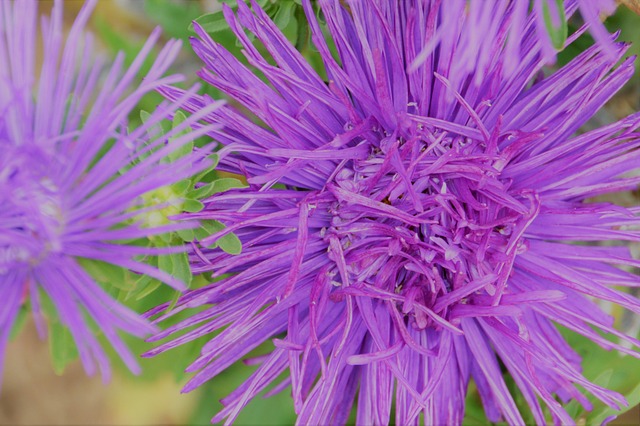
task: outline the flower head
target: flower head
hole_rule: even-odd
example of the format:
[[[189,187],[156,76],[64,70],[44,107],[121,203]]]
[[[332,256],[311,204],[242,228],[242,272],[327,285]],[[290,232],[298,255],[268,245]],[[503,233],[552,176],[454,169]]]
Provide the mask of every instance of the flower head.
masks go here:
[[[179,76],[162,77],[179,50],[179,43],[172,41],[161,51],[142,84],[130,91],[137,72],[160,35],[154,32],[128,70],[123,71],[123,56],[119,55],[108,70],[94,55],[91,37],[83,32],[96,1],[86,2],[64,42],[63,38],[62,1],[56,1],[50,18],[42,18],[43,53],[41,68],[36,66],[37,1],[3,1],[0,5],[0,191],[0,300],[0,359],[19,308],[28,300],[37,320],[41,317],[40,299],[43,293],[53,302],[61,322],[69,328],[85,368],[91,374],[98,366],[106,379],[109,373],[107,358],[92,330],[90,322],[95,323],[130,368],[137,372],[137,363],[119,337],[118,330],[142,337],[155,330],[148,322],[114,300],[82,267],[78,260],[98,260],[152,276],[182,290],[184,283],[139,261],[140,256],[175,251],[181,248],[154,249],[122,242],[168,232],[185,226],[168,223],[154,228],[140,218],[166,206],[156,205],[144,206],[142,195],[188,177],[207,166],[200,153],[191,153],[172,163],[163,162],[163,158],[208,129],[188,132],[167,144],[167,138],[186,129],[196,116],[167,136],[150,138],[151,128],[175,112],[182,102],[160,105],[143,126],[127,129],[127,118],[142,97],[159,86],[179,81]]]
[[[613,52],[597,44],[548,77],[541,72],[546,59],[535,13],[527,14],[522,25],[516,16],[520,2],[414,1],[335,1],[320,2],[328,33],[323,32],[309,2],[304,2],[314,43],[323,60],[328,79],[325,83],[259,8],[238,4],[237,16],[226,8],[227,20],[245,49],[246,60],[267,79],[263,80],[198,28],[192,47],[206,65],[200,77],[242,104],[243,110],[226,107],[207,117],[223,127],[211,134],[222,143],[220,168],[245,176],[250,186],[212,196],[203,211],[185,218],[219,220],[228,227],[204,239],[191,256],[196,272],[210,271],[217,281],[182,298],[177,310],[206,305],[203,311],[155,336],[156,340],[188,330],[150,353],[154,354],[217,330],[188,371],[197,372],[185,390],[199,386],[271,338],[274,350],[258,360],[261,364],[244,384],[222,401],[225,407],[214,419],[232,422],[242,408],[287,370],[290,375],[271,392],[290,386],[299,424],[344,424],[356,400],[358,424],[388,424],[394,407],[396,424],[414,424],[423,415],[425,424],[461,424],[468,385],[473,379],[490,420],[523,425],[523,419],[503,378],[502,367],[511,375],[538,423],[545,424],[544,405],[559,424],[573,421],[555,397],[591,406],[578,385],[615,408],[625,402],[620,395],[590,383],[581,375],[580,358],[566,343],[554,324],[559,324],[610,348],[638,355],[634,350],[601,337],[599,330],[637,346],[640,342],[613,329],[613,320],[592,299],[602,299],[640,313],[640,301],[613,286],[638,286],[638,277],[616,266],[637,264],[623,243],[599,247],[595,241],[638,241],[640,234],[627,227],[638,223],[637,209],[587,201],[590,197],[635,187],[639,178],[625,175],[639,164],[638,115],[584,134],[575,133],[633,75],[632,58],[613,68],[627,48],[610,40]],[[206,247],[231,231],[243,241],[243,252],[235,257]],[[194,96],[185,108],[195,112],[209,104],[209,98]],[[509,42],[517,43],[518,61],[510,64]],[[179,90],[163,89],[169,98],[182,96]],[[260,51],[246,32],[252,33],[265,49]]]

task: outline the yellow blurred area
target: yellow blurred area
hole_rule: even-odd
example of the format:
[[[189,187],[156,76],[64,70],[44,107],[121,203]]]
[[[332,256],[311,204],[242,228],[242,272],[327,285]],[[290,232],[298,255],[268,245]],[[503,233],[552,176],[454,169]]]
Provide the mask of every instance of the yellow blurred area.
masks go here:
[[[135,34],[148,35],[155,25],[149,21],[145,15],[144,8],[144,0],[98,0],[93,15],[93,19],[107,18],[110,25],[126,33]],[[65,21],[70,26],[86,0],[63,0]],[[200,4],[203,10],[216,10],[217,0],[177,0],[186,3],[196,3]],[[47,13],[54,4],[54,0],[39,0],[39,8],[41,13]]]
[[[128,33],[139,33],[146,36],[153,29],[153,25],[140,14],[135,12],[133,8],[126,6],[132,1],[114,0],[99,0],[92,16],[93,19],[103,19],[108,18],[108,22],[119,30]],[[71,26],[76,16],[84,4],[86,0],[64,0],[64,15],[65,23],[67,27]],[[39,3],[39,9],[41,14],[47,14],[54,4],[54,0],[41,0]],[[140,8],[142,8],[143,0],[133,0],[139,2]]]
[[[39,339],[33,323],[29,322],[16,339],[9,343],[6,356],[4,378],[0,400],[0,424],[5,425],[166,425],[187,424],[198,402],[198,393],[180,394],[182,384],[178,384],[169,372],[156,380],[141,380],[118,369],[114,370],[114,378],[105,386],[99,376],[87,377],[78,359],[71,363],[62,376],[57,376],[53,370],[47,342]]]
[[[155,380],[142,380],[116,370],[112,381],[106,387],[99,377],[87,377],[78,359],[71,363],[62,376],[57,376],[53,371],[47,343],[38,338],[33,323],[29,322],[17,338],[9,343],[0,400],[0,425],[50,425],[54,426],[71,425],[188,425],[202,393],[198,391],[188,394],[180,394],[181,384],[176,383],[172,375],[168,373]],[[640,412],[637,407],[609,424],[620,426],[640,425]],[[262,400],[262,404],[270,404],[276,401]],[[272,423],[265,419],[263,424]],[[583,421],[579,426],[587,426]],[[212,406],[210,416],[214,414]]]

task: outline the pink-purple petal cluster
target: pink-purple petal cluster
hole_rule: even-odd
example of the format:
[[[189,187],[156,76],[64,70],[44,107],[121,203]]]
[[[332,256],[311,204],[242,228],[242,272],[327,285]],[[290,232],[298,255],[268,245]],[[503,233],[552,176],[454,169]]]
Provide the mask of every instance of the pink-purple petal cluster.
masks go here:
[[[638,209],[588,201],[595,196],[637,187],[639,177],[631,175],[640,158],[639,114],[583,134],[577,132],[633,75],[632,59],[622,59],[627,47],[610,36],[546,77],[546,40],[539,35],[537,14],[519,9],[520,1],[319,1],[329,34],[323,32],[308,1],[303,1],[314,43],[323,60],[328,80],[324,82],[254,1],[251,9],[239,1],[237,13],[224,9],[228,22],[242,44],[248,63],[266,79],[241,63],[197,26],[192,46],[206,65],[199,76],[237,101],[243,108],[225,107],[206,117],[222,127],[210,134],[222,144],[220,169],[245,176],[250,186],[211,196],[204,211],[186,216],[190,220],[215,219],[228,227],[204,239],[191,255],[195,272],[210,272],[216,281],[181,298],[176,311],[200,306],[202,310],[154,338],[173,337],[149,354],[158,353],[207,334],[212,336],[188,371],[196,373],[184,390],[193,390],[271,339],[274,347],[247,381],[222,401],[224,409],[212,420],[232,422],[247,403],[273,384],[270,393],[290,387],[299,424],[344,424],[356,402],[358,424],[389,424],[393,412],[398,424],[461,424],[467,390],[473,380],[490,422],[525,423],[502,374],[508,372],[528,404],[536,423],[573,424],[562,403],[573,399],[590,409],[582,388],[613,408],[625,405],[623,396],[589,382],[581,373],[581,357],[563,340],[556,323],[591,339],[603,347],[638,356],[639,341],[614,329],[614,319],[600,308],[596,300],[608,301],[640,314],[640,301],[618,288],[639,286],[638,276],[622,267],[637,266],[625,243],[640,240]],[[243,252],[236,257],[206,246],[232,231],[243,241]],[[212,102],[208,97],[193,96],[185,107],[195,113]],[[182,97],[182,91],[168,87],[162,90],[171,99]],[[247,33],[253,34],[271,56],[266,59]],[[569,14],[586,3],[567,1]],[[284,372],[289,373],[284,382],[273,383]]]
[[[85,368],[90,374],[99,369],[107,379],[110,371],[107,357],[89,323],[94,322],[131,370],[138,371],[138,364],[119,336],[120,331],[143,337],[156,329],[146,320],[114,300],[80,265],[78,258],[101,261],[154,277],[178,289],[184,289],[184,283],[139,261],[142,256],[175,251],[181,248],[158,249],[122,244],[123,240],[142,238],[184,228],[185,224],[171,224],[154,228],[140,220],[144,212],[140,207],[143,194],[188,177],[208,166],[201,153],[190,154],[170,164],[160,161],[168,154],[209,129],[203,128],[183,135],[166,144],[167,138],[187,127],[197,116],[164,137],[150,138],[150,129],[178,109],[182,101],[160,104],[144,126],[128,129],[127,118],[143,96],[160,86],[181,81],[179,76],[163,76],[180,49],[180,43],[171,41],[162,49],[142,84],[132,88],[138,71],[159,37],[159,31],[154,32],[128,69],[123,68],[124,57],[120,54],[109,67],[94,55],[95,44],[84,29],[96,2],[91,0],[83,7],[68,34],[64,37],[62,1],[56,1],[49,18],[43,16],[38,26],[38,2],[30,0],[0,1],[0,207],[0,362],[19,308],[27,302],[34,314],[40,332],[45,333],[41,298],[44,293],[52,302],[62,323],[69,328]],[[36,60],[38,27],[42,34],[42,57]],[[146,211],[160,209],[164,206],[147,206]]]

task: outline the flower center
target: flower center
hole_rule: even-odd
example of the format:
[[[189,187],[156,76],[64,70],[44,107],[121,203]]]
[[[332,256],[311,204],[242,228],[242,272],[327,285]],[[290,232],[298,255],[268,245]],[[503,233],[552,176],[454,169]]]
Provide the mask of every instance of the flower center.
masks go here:
[[[144,194],[141,197],[143,202],[141,208],[144,209],[162,205],[166,206],[158,209],[152,209],[136,216],[136,221],[142,221],[144,227],[151,228],[169,224],[171,221],[169,217],[182,213],[184,204],[183,199],[177,192],[173,190],[171,186],[165,186]]]
[[[2,214],[2,224],[0,228],[3,237],[0,241],[0,274],[23,263],[36,265],[49,253],[61,252],[62,248],[62,241],[61,237],[65,223],[64,215],[58,187],[44,172],[45,164],[39,156],[9,154],[2,166],[0,179]]]
[[[329,255],[336,265],[329,274],[334,285],[340,287],[355,286],[370,292],[382,292],[392,299],[416,327],[422,329],[431,324],[427,309],[446,318],[456,305],[489,300],[493,302],[503,294],[516,255],[527,249],[522,233],[535,215],[538,204],[534,193],[510,189],[510,181],[499,177],[505,161],[484,142],[442,132],[431,132],[415,126],[402,134],[381,135],[377,138],[365,137],[359,146],[368,146],[368,155],[352,160],[350,167],[345,163],[329,186],[336,200],[331,207],[332,221],[324,236],[329,246]]]

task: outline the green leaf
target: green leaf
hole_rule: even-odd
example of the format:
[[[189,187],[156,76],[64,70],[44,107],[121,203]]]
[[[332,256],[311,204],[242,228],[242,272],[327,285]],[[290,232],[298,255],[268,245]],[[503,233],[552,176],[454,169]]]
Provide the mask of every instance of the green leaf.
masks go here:
[[[23,328],[25,323],[28,316],[28,312],[29,310],[26,304],[22,304],[19,309],[10,333],[10,339],[17,337]]]
[[[147,122],[150,119],[151,115],[151,114],[146,111],[142,110],[140,112],[140,118],[143,124]]]
[[[217,11],[219,12],[208,13],[200,16],[194,20],[197,23],[208,33],[217,33],[229,29],[228,24],[225,19],[222,11]],[[194,27],[192,22],[188,27],[188,31],[195,32]]]
[[[234,233],[229,233],[220,238],[216,241],[217,245],[224,251],[230,254],[237,255],[241,253],[242,249],[242,244],[238,237]]]
[[[52,358],[53,368],[57,375],[62,375],[67,365],[78,357],[78,353],[70,331],[57,320],[51,320],[49,323],[49,345]]]
[[[219,162],[219,158],[218,154],[214,153],[207,157],[211,163],[209,167],[203,171],[193,176],[190,180],[194,184],[201,182],[210,182],[212,179],[209,178],[216,175],[215,170],[214,170],[217,166]]]
[[[172,37],[177,38],[186,39],[189,35],[188,24],[201,13],[201,8],[198,2],[192,1],[180,2],[180,3],[170,0],[145,0],[144,5],[144,10],[147,17],[161,25],[166,34]]]
[[[187,193],[192,186],[192,184],[190,180],[189,179],[185,179],[175,183],[171,186],[171,188],[174,192],[177,195],[183,195]]]
[[[148,138],[148,142],[153,140],[161,137],[165,134],[167,129],[164,128],[161,122],[156,122],[156,123],[151,125],[151,127],[147,130]],[[145,124],[151,119],[151,114],[144,110],[140,110],[140,119],[143,124]],[[150,156],[153,152],[160,148],[159,146],[140,154],[140,160],[143,160]]]
[[[188,256],[186,252],[172,254],[173,268],[172,275],[182,281],[188,285],[191,283],[193,277],[189,263]]]
[[[92,259],[81,258],[77,258],[77,261],[84,270],[99,283],[105,286],[111,286],[125,291],[129,291],[133,289],[133,283],[127,279],[127,270],[119,266]]]
[[[181,239],[185,242],[190,242],[194,240],[195,238],[195,234],[193,229],[179,229],[181,230],[177,230],[177,233]]]
[[[174,162],[180,158],[192,152],[194,144],[193,141],[189,141],[173,151],[170,152],[168,156],[170,162]],[[175,113],[172,125],[173,130],[177,129],[186,119],[186,116],[181,110]],[[178,132],[169,139],[170,143],[191,132],[192,130],[190,126],[186,126],[186,127]]]
[[[557,27],[554,26],[552,20],[550,7],[547,2],[543,2],[543,15],[546,28],[550,36],[553,45],[555,49],[559,50],[563,49],[568,35],[568,27],[563,0],[555,0],[557,12],[559,13],[560,25]]]
[[[128,298],[135,296],[135,300],[140,300],[148,296],[160,287],[163,284],[158,280],[154,279],[148,276],[142,276],[136,283],[136,287],[135,291],[131,292]]]
[[[197,200],[189,199],[185,199],[183,205],[183,209],[184,211],[192,213],[201,211],[204,207],[203,203]]]
[[[188,197],[195,199],[203,199],[207,198],[214,193],[215,185],[215,181],[210,183],[203,185],[196,189],[189,192]]]
[[[158,268],[166,272],[188,285],[191,283],[192,275],[189,265],[187,253],[183,252],[181,253],[173,253],[171,254],[158,256]]]
[[[212,165],[209,167],[214,168],[218,166],[219,160],[220,159],[218,154],[215,153],[208,155],[208,159],[212,161]]]
[[[301,8],[294,1],[290,0],[286,1],[282,1],[278,3],[279,6],[274,14],[272,19],[288,40],[295,44],[298,38],[298,23],[296,19],[292,19],[295,15],[296,9]]]
[[[241,253],[242,249],[242,245],[241,242],[235,234],[231,233],[220,238],[208,246],[208,248],[214,248],[219,247],[227,253],[236,255]],[[201,240],[220,231],[225,228],[223,223],[213,220],[201,221],[201,227],[195,230],[195,235],[198,240]]]
[[[296,5],[293,1],[289,0],[285,0],[278,3],[280,7],[279,7],[275,13],[273,19],[274,23],[281,29],[286,28],[289,24],[294,15]]]
[[[199,240],[201,240],[223,229],[224,229],[224,225],[220,222],[213,220],[204,220],[200,222],[200,227],[194,230],[195,237]],[[211,247],[218,247],[215,244]]]
[[[154,236],[152,241],[156,244],[153,245],[159,246],[160,242],[168,244],[171,241],[172,235],[171,233],[163,233],[155,236]]]
[[[171,274],[173,270],[173,260],[172,255],[161,255],[159,256],[158,257],[158,268],[163,271],[168,273]]]
[[[226,191],[233,188],[242,188],[247,186],[244,183],[237,179],[233,178],[220,178],[208,184],[202,186],[192,191],[188,195],[189,197],[195,199],[201,199],[206,198],[210,196],[215,193],[225,192]]]
[[[609,416],[621,414],[640,403],[640,360],[630,356],[621,354],[614,350],[608,351],[602,348],[586,337],[559,327],[564,337],[574,350],[582,357],[583,375],[589,380],[596,384],[620,393],[629,401],[629,406],[619,411],[607,406],[592,395],[588,394],[587,398],[593,403],[594,408],[591,412],[587,411],[575,401],[570,402],[566,407],[567,411],[580,423],[584,420],[584,424],[601,424]]]

